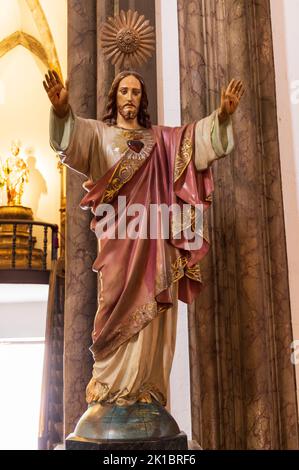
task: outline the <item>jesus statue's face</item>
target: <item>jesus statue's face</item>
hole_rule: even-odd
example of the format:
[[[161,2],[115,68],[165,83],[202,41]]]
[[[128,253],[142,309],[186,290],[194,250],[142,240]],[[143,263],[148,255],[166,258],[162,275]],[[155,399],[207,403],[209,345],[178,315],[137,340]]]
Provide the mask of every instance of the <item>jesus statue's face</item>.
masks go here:
[[[134,121],[138,115],[142,94],[142,90],[141,85],[139,81],[135,76],[129,75],[121,80],[119,84],[117,95],[117,105],[118,111],[123,118],[127,121]]]

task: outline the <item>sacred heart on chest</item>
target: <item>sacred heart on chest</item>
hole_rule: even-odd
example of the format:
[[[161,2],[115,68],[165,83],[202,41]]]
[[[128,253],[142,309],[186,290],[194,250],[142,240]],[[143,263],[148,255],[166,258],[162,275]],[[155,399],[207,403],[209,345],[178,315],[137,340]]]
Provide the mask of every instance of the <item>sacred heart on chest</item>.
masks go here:
[[[127,143],[128,147],[136,153],[140,153],[144,146],[144,143],[142,141],[138,140],[128,140]]]

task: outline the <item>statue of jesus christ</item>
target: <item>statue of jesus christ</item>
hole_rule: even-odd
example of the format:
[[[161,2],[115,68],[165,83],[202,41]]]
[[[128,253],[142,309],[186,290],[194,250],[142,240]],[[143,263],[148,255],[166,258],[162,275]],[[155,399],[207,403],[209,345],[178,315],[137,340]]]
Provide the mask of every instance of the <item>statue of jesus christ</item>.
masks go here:
[[[151,204],[181,205],[188,204],[193,210],[196,205],[202,205],[204,213],[210,205],[213,186],[211,163],[229,154],[234,146],[231,117],[236,110],[244,91],[244,86],[240,80],[233,79],[226,89],[222,90],[220,107],[209,116],[192,124],[174,128],[152,125],[147,109],[148,101],[144,79],[134,71],[125,71],[116,76],[109,93],[106,114],[101,121],[81,118],[75,115],[69,103],[69,92],[55,71],[49,71],[45,78],[44,87],[52,104],[50,119],[50,138],[52,147],[60,156],[63,163],[73,170],[85,175],[88,179],[85,188],[89,191],[80,204],[84,208],[91,208],[95,216],[93,227],[95,228],[99,219],[96,215],[103,205],[109,204],[116,213],[115,228],[121,224],[121,215],[118,211],[118,198],[125,197],[127,210],[134,204],[141,204],[148,210]],[[99,252],[92,269],[99,272],[99,303],[94,323],[91,348],[94,358],[93,376],[87,387],[87,403],[114,404],[122,406],[155,400],[165,407],[169,377],[175,348],[178,299],[190,304],[200,292],[202,286],[200,263],[210,247],[206,229],[201,232],[201,245],[193,248],[183,234],[184,220],[180,238],[171,233],[168,238],[133,237],[113,238],[106,235],[99,240]]]

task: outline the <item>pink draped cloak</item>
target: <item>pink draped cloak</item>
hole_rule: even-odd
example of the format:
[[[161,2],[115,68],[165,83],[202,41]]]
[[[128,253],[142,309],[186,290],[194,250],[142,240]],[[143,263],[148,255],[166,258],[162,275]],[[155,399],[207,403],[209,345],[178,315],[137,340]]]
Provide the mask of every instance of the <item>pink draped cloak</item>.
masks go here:
[[[105,237],[99,240],[100,249],[92,269],[100,272],[101,292],[92,335],[93,344],[91,348],[95,360],[103,359],[139,332],[157,316],[173,306],[174,301],[171,287],[174,282],[178,282],[178,298],[189,305],[200,292],[202,287],[199,264],[209,249],[208,237],[203,234],[201,248],[191,249],[184,237],[177,239],[170,234],[168,240],[158,236],[157,239],[139,238],[112,239]],[[154,144],[149,156],[136,166],[136,162],[123,157],[96,182],[87,184],[88,193],[81,202],[81,208],[90,208],[95,214],[100,205],[109,202],[115,209],[115,229],[119,226],[122,216],[117,213],[118,205],[118,196],[126,196],[126,204],[127,208],[134,204],[142,204],[148,213],[150,204],[191,204],[202,204],[205,212],[209,206],[213,185],[211,170],[197,171],[194,162],[194,139],[195,123],[184,127],[174,128],[156,126],[152,128]],[[95,230],[98,219],[94,217],[91,229]],[[145,222],[149,230],[149,216]]]

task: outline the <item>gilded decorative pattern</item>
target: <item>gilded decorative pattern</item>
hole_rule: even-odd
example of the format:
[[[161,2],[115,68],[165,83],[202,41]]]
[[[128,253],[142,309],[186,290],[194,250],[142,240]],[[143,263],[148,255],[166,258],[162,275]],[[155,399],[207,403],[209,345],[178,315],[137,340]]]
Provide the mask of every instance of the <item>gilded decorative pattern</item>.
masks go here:
[[[127,158],[123,158],[116,168],[105,192],[102,199],[101,203],[107,203],[111,202],[122,187],[125,184],[129,181],[143,164],[145,160],[131,160]]]
[[[145,161],[150,155],[155,143],[152,133],[138,133],[138,131],[122,131],[122,132],[117,140],[116,145],[120,147],[122,154],[119,164],[117,165],[104,193],[101,203],[107,203],[111,202],[119,191],[127,182],[131,180],[134,175],[142,166]],[[128,140],[137,138],[145,144],[143,148],[138,154],[129,148],[127,144],[124,147],[124,137],[128,139]]]
[[[156,281],[156,292],[159,293],[171,286],[174,282],[176,282],[184,276],[184,269],[188,262],[188,258],[180,255],[171,265],[170,270],[164,271],[157,276]]]
[[[150,383],[145,384],[135,393],[128,394],[128,388],[111,392],[107,384],[100,382],[93,378],[92,377],[86,389],[86,400],[88,404],[96,403],[109,404],[115,404],[119,406],[126,406],[131,405],[137,402],[150,403],[154,400],[158,401],[161,405],[166,406],[166,397],[162,393],[157,385]]]
[[[112,64],[118,67],[131,68],[136,65],[140,65],[145,62],[151,57],[155,47],[155,37],[154,28],[149,25],[149,20],[145,20],[144,14],[140,16],[138,12],[130,9],[126,12],[122,10],[113,18],[109,17],[102,27],[100,36],[101,42],[101,46],[104,56],[109,60],[111,60]]]
[[[187,267],[185,271],[185,275],[189,278],[198,282],[202,282],[202,277],[200,267],[200,263],[198,263],[192,267]]]
[[[172,234],[172,239],[178,234],[191,227],[193,231],[202,236],[203,235],[201,227],[197,227],[199,219],[203,219],[202,214],[203,213],[199,213],[199,210],[195,210],[195,206],[185,204],[184,209],[177,212],[173,212],[172,222],[171,226]]]
[[[192,156],[193,149],[192,140],[187,136],[183,138],[183,141],[180,150],[175,159],[174,178],[174,182],[176,182],[181,176],[187,167],[191,160]]]
[[[139,322],[143,323],[144,319],[151,320],[155,315],[156,317],[157,309],[157,304],[154,300],[154,302],[148,303],[141,306],[131,315],[131,319],[135,324],[136,325],[141,323]]]
[[[208,216],[207,212],[204,212],[203,215],[203,236],[204,240],[205,240],[210,244],[209,227],[208,220]]]
[[[171,266],[171,271],[172,283],[176,282],[184,276],[184,269],[186,266],[188,262],[188,258],[182,256],[178,258],[177,259]]]

